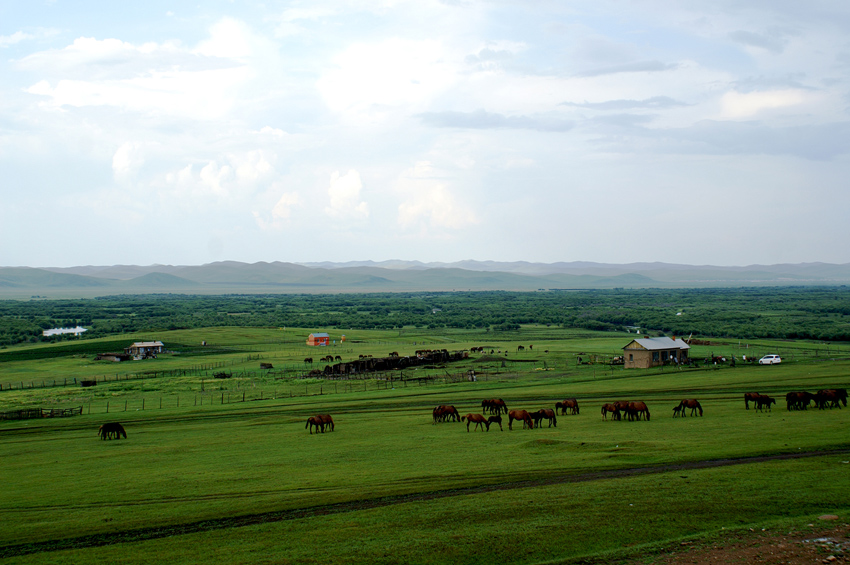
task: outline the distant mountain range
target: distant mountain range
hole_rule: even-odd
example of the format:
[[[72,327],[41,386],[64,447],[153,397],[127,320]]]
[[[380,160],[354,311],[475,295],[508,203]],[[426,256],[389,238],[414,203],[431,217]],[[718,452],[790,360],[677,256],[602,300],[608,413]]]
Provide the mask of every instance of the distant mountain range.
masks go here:
[[[470,260],[451,263],[425,263],[414,261],[368,261],[337,263],[302,263],[270,262],[246,263],[226,261],[194,266],[150,265],[83,266],[59,268],[0,267],[0,296],[5,298],[54,297],[84,297],[118,294],[175,293],[185,294],[363,292],[516,290],[521,291],[563,289],[777,286],[796,285],[840,285],[850,283],[850,264],[805,263],[801,264],[755,265],[743,267],[703,266],[662,263],[609,264],[588,262],[543,263],[479,261]]]

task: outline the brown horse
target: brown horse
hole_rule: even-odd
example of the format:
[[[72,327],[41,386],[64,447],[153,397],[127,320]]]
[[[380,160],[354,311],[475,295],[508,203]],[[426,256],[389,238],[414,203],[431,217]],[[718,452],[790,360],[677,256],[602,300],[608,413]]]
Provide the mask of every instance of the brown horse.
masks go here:
[[[318,434],[320,429],[324,434],[324,428],[325,424],[319,416],[312,416],[307,419],[305,429],[309,428],[311,436],[312,434],[313,426],[317,427],[316,428]]]
[[[461,421],[467,420],[467,431],[470,431],[469,427],[471,423],[475,423],[475,430],[479,430],[478,429],[480,425],[481,431],[485,431],[485,426],[488,432],[490,423],[483,415],[479,414],[468,414],[462,417]]]
[[[434,419],[434,423],[443,422],[448,420],[460,422],[461,420],[459,413],[453,405],[442,405],[434,408],[432,414]]]
[[[321,420],[325,426],[330,427],[330,431],[334,431],[334,427],[335,427],[333,419],[330,415],[326,414],[321,414],[317,416],[317,417],[321,419]]]
[[[770,412],[771,410],[771,406],[776,403],[776,400],[766,395],[760,395],[755,401],[756,406],[756,410],[763,411],[765,405]]]
[[[503,431],[502,422],[502,417],[499,415],[494,415],[496,416],[491,416],[487,419],[489,424],[498,423],[499,427],[500,427],[500,431]]]
[[[579,408],[577,400],[578,399],[572,398],[570,399],[566,399],[555,404],[555,410],[561,409],[561,415],[565,415],[568,409],[570,410],[570,414],[575,415],[579,415]]]
[[[786,400],[787,410],[806,410],[810,402],[816,399],[816,395],[803,391],[796,392],[790,392],[786,394]]]
[[[512,410],[508,413],[509,417],[509,430],[512,430],[512,422],[515,420],[519,421],[523,421],[523,428],[534,429],[534,424],[530,415],[526,410]]]
[[[701,406],[699,402],[695,399],[686,399],[681,401],[679,406],[681,411],[681,414],[684,418],[686,409],[691,409],[691,416],[694,416],[696,411],[698,410],[699,416],[703,416],[703,411]]]
[[[554,426],[557,427],[557,423],[556,414],[554,410],[548,409],[542,409],[530,413],[531,418],[535,421],[535,427],[539,428],[542,419],[547,419],[550,427]]]
[[[489,399],[485,400],[482,400],[482,410],[486,415],[486,413],[495,414],[501,414],[503,410],[506,414],[508,411],[505,401],[501,399]]]
[[[841,400],[835,389],[821,389],[814,396],[814,401],[820,410],[836,407],[841,408]]]
[[[646,421],[650,421],[650,414],[649,410],[647,406],[644,402],[640,401],[630,402],[628,408],[627,412],[629,421],[640,420],[642,415]]]
[[[603,420],[607,420],[607,414],[610,413],[612,414],[612,419],[617,420],[617,421],[621,420],[621,414],[619,409],[616,404],[607,403],[602,406],[601,413],[603,417]]]
[[[756,392],[749,393],[744,393],[745,407],[748,411],[749,408],[749,402],[753,402],[756,403],[761,394]]]
[[[100,426],[98,432],[99,437],[103,440],[110,439],[120,439],[122,436],[125,440],[127,437],[125,430],[121,424],[116,422],[107,423]]]

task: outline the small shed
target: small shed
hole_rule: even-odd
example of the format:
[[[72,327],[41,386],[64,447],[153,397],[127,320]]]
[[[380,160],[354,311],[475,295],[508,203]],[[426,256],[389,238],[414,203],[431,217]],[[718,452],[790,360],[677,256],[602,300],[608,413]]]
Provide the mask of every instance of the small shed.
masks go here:
[[[124,350],[126,354],[131,355],[135,358],[140,358],[155,357],[156,355],[165,351],[165,345],[160,341],[152,341],[148,342],[135,342]]]
[[[328,333],[311,333],[308,337],[306,344],[309,346],[325,346],[329,345],[330,337]]]
[[[662,365],[669,362],[675,364],[686,363],[688,358],[688,351],[690,347],[684,340],[667,337],[658,337],[654,338],[641,338],[633,340],[623,348],[624,352],[624,368],[648,368]]]

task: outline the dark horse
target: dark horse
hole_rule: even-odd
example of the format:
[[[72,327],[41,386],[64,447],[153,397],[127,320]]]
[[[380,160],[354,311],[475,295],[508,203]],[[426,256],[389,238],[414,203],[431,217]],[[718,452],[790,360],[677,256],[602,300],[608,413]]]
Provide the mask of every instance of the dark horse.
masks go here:
[[[494,415],[496,416],[491,416],[487,419],[489,424],[498,423],[499,427],[500,427],[500,431],[503,431],[502,422],[502,417],[499,415]]]
[[[509,430],[512,430],[512,422],[515,420],[519,421],[523,421],[523,428],[534,429],[534,424],[530,415],[526,410],[511,410],[508,415],[509,415]]]
[[[557,427],[557,421],[555,411],[550,409],[541,409],[537,411],[530,414],[535,423],[535,427],[540,427],[540,423],[542,419],[547,419],[550,427],[554,426]]]
[[[762,395],[756,392],[749,393],[744,393],[745,407],[748,411],[749,408],[749,402],[757,403],[757,399]]]
[[[103,440],[110,439],[120,439],[122,436],[125,440],[127,436],[122,424],[115,422],[102,424],[99,429],[98,434]]]
[[[755,400],[756,406],[756,410],[763,411],[765,405],[770,412],[771,410],[771,406],[776,403],[776,400],[766,395],[761,395]]]
[[[570,414],[575,415],[579,415],[579,408],[577,400],[575,398],[567,399],[555,403],[555,410],[560,409],[563,416],[567,413],[567,409],[570,409]]]
[[[698,410],[699,416],[703,416],[703,411],[701,406],[699,402],[695,399],[685,399],[680,402],[679,407],[680,412],[683,417],[685,416],[685,410],[690,408],[691,412],[691,416],[694,416],[696,411]]]
[[[806,410],[810,402],[816,399],[816,395],[803,391],[796,392],[790,392],[786,394],[786,400],[787,410]]]
[[[471,423],[475,423],[475,431],[481,426],[481,431],[485,431],[485,426],[488,432],[490,423],[483,415],[479,414],[468,414],[462,417],[461,421],[467,420],[467,431],[470,432],[469,427]]]

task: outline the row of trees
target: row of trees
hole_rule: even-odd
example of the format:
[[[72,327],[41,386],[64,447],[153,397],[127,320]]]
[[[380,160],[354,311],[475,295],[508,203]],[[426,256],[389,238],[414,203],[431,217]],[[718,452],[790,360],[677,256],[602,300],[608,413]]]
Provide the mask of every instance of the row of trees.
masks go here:
[[[68,336],[42,337],[43,330],[55,327],[86,326],[86,339],[139,331],[225,326],[385,329],[408,327],[438,328],[474,328],[497,332],[517,330],[521,324],[544,324],[596,330],[622,330],[633,326],[678,335],[750,338],[802,338],[850,341],[850,289],[843,287],[776,288],[608,290],[525,292],[387,293],[319,295],[228,295],[224,296],[176,295],[113,296],[84,300],[52,300],[0,301],[0,345],[40,341],[61,341]]]

